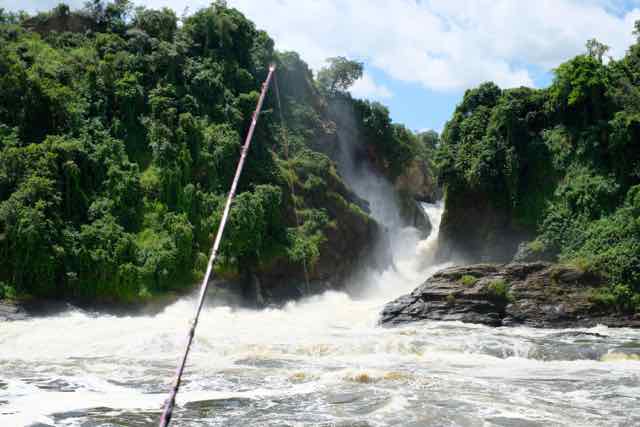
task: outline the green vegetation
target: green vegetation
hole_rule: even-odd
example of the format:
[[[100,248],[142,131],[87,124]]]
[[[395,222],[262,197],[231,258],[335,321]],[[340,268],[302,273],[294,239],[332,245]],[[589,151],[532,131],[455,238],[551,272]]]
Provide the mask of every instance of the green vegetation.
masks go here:
[[[329,95],[335,95],[339,93],[346,95],[346,92],[353,84],[357,80],[363,75],[363,63],[350,60],[343,57],[328,58],[329,66],[319,71],[317,79],[319,88]]]
[[[471,275],[463,275],[460,279],[460,283],[461,283],[465,286],[471,287],[472,286],[476,284],[478,280],[479,279]]]
[[[363,73],[363,63],[352,61],[342,57],[328,58],[329,66],[318,71],[317,86],[320,92],[325,95],[330,106],[338,110],[330,117],[340,127],[344,128],[357,127],[352,137],[366,142],[369,159],[383,175],[394,181],[403,173],[412,160],[421,161],[428,165],[428,173],[432,173],[435,167],[433,163],[433,153],[438,140],[438,135],[434,130],[416,134],[401,124],[393,123],[388,108],[378,102],[365,100],[352,99],[347,90]]]
[[[15,291],[16,290],[12,287],[8,285],[3,282],[0,282],[0,298],[5,299],[11,300],[16,298],[17,296]]]
[[[429,149],[425,141],[429,140],[427,136],[422,137],[414,134],[404,126],[400,124],[392,123],[389,114],[389,110],[382,104],[365,100],[356,100],[351,103],[357,122],[362,123],[361,131],[362,137],[375,151],[377,157],[372,159],[381,171],[393,181],[405,170],[411,160],[418,159],[426,161],[431,158]]]
[[[454,306],[456,303],[456,297],[454,293],[449,293],[446,297],[446,303],[450,306]]]
[[[590,300],[597,306],[606,310],[612,307],[622,312],[640,312],[640,294],[633,292],[628,286],[619,284],[608,287],[595,289],[590,296]]]
[[[545,245],[542,241],[538,240],[533,240],[535,241],[528,242],[527,245],[528,249],[535,253],[539,253],[545,250]]]
[[[611,294],[619,307],[630,307],[640,291],[640,123],[640,43],[633,44],[623,59],[603,62],[607,47],[591,39],[587,44],[588,52],[562,64],[555,70],[555,79],[549,88],[540,90],[524,88],[502,90],[490,82],[468,91],[445,128],[437,155],[441,181],[447,186],[447,204],[459,205],[465,201],[455,199],[457,193],[478,195],[512,219],[512,230],[525,229],[538,237],[530,248],[536,252],[547,250],[557,253],[561,262],[577,264],[606,278],[612,286],[597,298],[603,301]]]
[[[316,85],[306,64],[294,53],[275,53],[272,40],[239,12],[220,1],[179,21],[172,10],[133,9],[127,0],[106,4],[95,0],[79,12],[62,5],[33,17],[12,14],[0,9],[0,277],[2,298],[18,295],[112,301],[132,301],[188,286],[203,274],[211,242],[240,151],[241,138],[245,133],[270,61],[276,63],[289,144],[286,157],[274,97],[268,97],[238,191],[216,270],[227,277],[240,275],[243,269],[267,268],[275,259],[313,264],[319,257],[328,231],[345,225],[343,218],[369,219],[357,205],[328,157],[312,149],[314,140],[327,135],[329,123],[324,96],[337,95],[356,106],[365,105],[343,93],[362,72],[362,66],[336,57]],[[416,137],[391,124],[386,108],[375,106],[375,120],[364,123],[370,134],[386,133],[374,143],[386,147],[383,157],[396,155],[394,143],[402,145],[400,157],[407,158],[405,145]],[[302,223],[294,222],[296,209]],[[316,88],[325,86],[326,95]]]
[[[507,302],[512,300],[512,297],[509,292],[509,285],[505,280],[501,279],[496,279],[487,285],[486,291],[490,297],[496,300],[503,301]]]

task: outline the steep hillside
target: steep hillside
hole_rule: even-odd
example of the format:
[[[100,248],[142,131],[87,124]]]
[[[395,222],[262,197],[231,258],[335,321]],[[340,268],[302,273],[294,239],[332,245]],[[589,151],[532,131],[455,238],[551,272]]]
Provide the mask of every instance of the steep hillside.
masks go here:
[[[594,297],[605,304],[614,304],[627,311],[640,308],[640,87],[640,44],[633,45],[622,60],[603,61],[604,46],[591,41],[588,54],[578,56],[558,66],[552,86],[542,90],[523,88],[502,90],[490,82],[467,92],[444,131],[438,154],[441,181],[445,183],[446,207],[441,230],[441,256],[458,256],[468,261],[506,261],[513,257],[520,242],[528,240],[521,248],[517,258],[554,260],[574,265],[605,278],[610,287]]]
[[[338,144],[338,127],[328,106],[337,95],[351,105],[361,105],[346,93],[328,94],[320,90],[308,66],[294,53],[276,53],[272,39],[236,10],[218,2],[179,21],[172,10],[131,9],[128,2],[104,3],[94,2],[90,8],[74,12],[63,6],[32,18],[0,13],[0,297],[30,296],[95,301],[136,301],[189,287],[201,276],[244,135],[270,62],[276,63],[286,133],[281,127],[276,100],[272,89],[261,116],[223,244],[217,277],[244,283],[244,295],[257,304],[298,296],[304,291],[303,264],[307,265],[313,289],[339,287],[383,238],[381,228],[368,213],[367,203],[356,196],[346,185],[324,146]],[[382,122],[370,124],[383,135],[392,125],[386,110],[379,112]],[[421,144],[409,131],[394,138],[403,144]],[[393,164],[396,153],[384,151],[378,156]],[[373,261],[378,265],[389,261],[384,256]]]

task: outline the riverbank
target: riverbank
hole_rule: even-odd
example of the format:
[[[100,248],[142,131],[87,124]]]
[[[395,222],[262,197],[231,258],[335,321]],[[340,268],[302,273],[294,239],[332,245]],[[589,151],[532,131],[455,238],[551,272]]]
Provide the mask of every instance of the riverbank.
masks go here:
[[[17,320],[23,320],[27,318],[27,314],[25,310],[21,304],[12,301],[6,300],[0,300],[0,321]]]
[[[156,315],[181,298],[187,297],[195,287],[190,292],[184,291],[177,293],[168,293],[152,297],[144,301],[129,303],[105,302],[101,303],[81,300],[67,301],[48,299],[0,299],[0,321],[19,321],[58,315],[73,310],[91,313],[97,316],[101,315],[124,316],[143,316]]]

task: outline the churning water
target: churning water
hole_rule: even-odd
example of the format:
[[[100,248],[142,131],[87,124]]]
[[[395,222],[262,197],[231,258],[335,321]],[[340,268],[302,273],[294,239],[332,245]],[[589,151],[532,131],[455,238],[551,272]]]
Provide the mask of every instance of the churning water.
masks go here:
[[[367,293],[356,298],[344,293],[330,292],[276,309],[253,311],[221,307],[204,309],[173,421],[176,426],[543,426],[640,426],[640,331],[599,327],[586,330],[542,330],[526,328],[495,328],[457,323],[428,322],[390,329],[377,326],[377,316],[383,304],[416,286],[439,267],[425,263],[435,244],[435,234],[420,243],[415,230],[403,229],[396,232],[397,270],[370,276]],[[194,305],[194,298],[186,298],[166,308],[160,315],[142,317],[113,317],[74,310],[55,316],[0,324],[0,426],[154,426],[157,422]],[[443,207],[430,204],[426,210],[436,224]]]

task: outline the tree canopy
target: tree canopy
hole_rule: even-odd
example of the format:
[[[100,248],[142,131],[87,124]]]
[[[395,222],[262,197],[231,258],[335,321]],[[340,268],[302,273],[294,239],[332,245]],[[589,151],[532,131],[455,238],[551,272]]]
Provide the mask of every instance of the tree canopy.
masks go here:
[[[640,235],[638,210],[635,206],[640,182],[640,66],[640,44],[632,45],[624,58],[604,64],[602,60],[608,48],[593,39],[587,42],[588,53],[571,59],[557,67],[552,85],[546,89],[519,88],[502,90],[490,82],[466,92],[464,98],[445,127],[438,151],[439,178],[447,187],[447,203],[465,203],[455,197],[480,197],[509,214],[512,231],[526,229],[538,237],[532,247],[557,254],[562,262],[573,263],[606,277],[611,285],[609,298],[625,309],[640,311]],[[489,240],[489,229],[483,237]]]
[[[305,259],[312,269],[330,232],[352,232],[341,218],[366,216],[356,205],[330,159],[312,148],[333,126],[309,68],[295,53],[275,53],[273,40],[239,12],[220,1],[179,20],[171,9],[132,8],[132,2],[92,0],[79,12],[62,5],[33,17],[20,16],[0,10],[0,299],[2,294],[112,301],[133,301],[193,284],[203,273],[210,244],[240,151],[240,140],[246,131],[270,62],[277,63],[286,126],[290,141],[289,155],[285,157],[274,97],[269,95],[239,187],[217,270],[224,277],[238,277],[241,268],[256,270],[280,263],[298,265]],[[328,87],[343,91],[361,75],[362,64],[336,59]],[[388,112],[381,110],[380,123],[369,126],[389,126]],[[294,211],[304,220],[298,225]],[[290,191],[295,186],[297,198]]]
[[[321,89],[330,95],[334,95],[338,92],[344,93],[353,85],[355,81],[362,77],[363,73],[363,63],[358,61],[350,60],[344,57],[334,57],[326,59],[330,66],[321,69],[318,73],[317,79]]]

